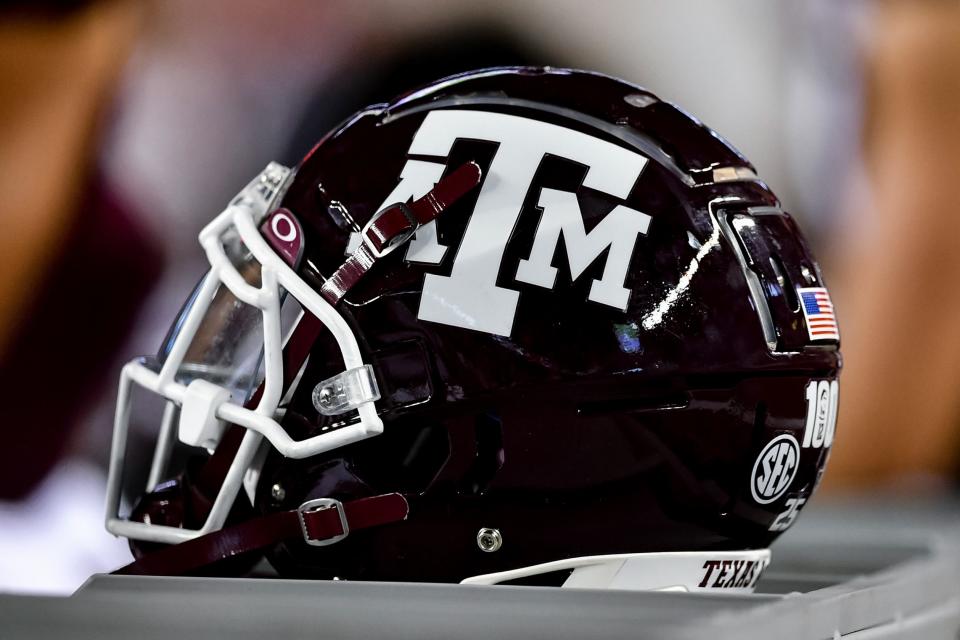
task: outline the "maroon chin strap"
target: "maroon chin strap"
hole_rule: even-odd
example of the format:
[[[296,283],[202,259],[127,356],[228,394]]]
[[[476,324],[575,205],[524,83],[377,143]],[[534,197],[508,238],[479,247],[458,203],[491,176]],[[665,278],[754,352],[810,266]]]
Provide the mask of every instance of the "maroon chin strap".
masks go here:
[[[418,228],[433,221],[443,211],[480,183],[482,175],[480,167],[474,162],[468,162],[441,179],[430,192],[409,204],[399,203],[391,205],[374,215],[361,232],[362,243],[339,269],[325,282],[320,291],[321,295],[332,305],[336,305],[342,298],[370,268],[375,262],[409,240]]]
[[[336,543],[354,531],[404,520],[408,513],[408,503],[401,494],[392,493],[343,502],[327,498],[306,501],[299,509],[265,515],[153,552],[114,572],[120,575],[180,575],[189,574],[216,562],[245,553],[264,549],[283,541],[302,537],[308,545],[323,546]],[[322,286],[320,293],[332,305],[336,305],[343,297],[366,273],[375,262],[409,240],[419,227],[430,222],[480,183],[482,172],[476,163],[468,162],[441,179],[429,193],[410,204],[394,204],[377,213],[361,231],[362,243],[344,263]],[[231,425],[214,453],[200,472],[196,486],[204,493],[212,494],[218,491],[241,442],[244,429]],[[284,349],[284,381],[289,384],[306,360],[311,346],[325,326],[312,315],[305,313]],[[256,406],[263,391],[262,384],[247,404]]]
[[[307,545],[325,546],[342,540],[352,532],[404,520],[408,513],[408,503],[401,494],[391,493],[344,502],[330,499],[311,500],[303,504],[299,509],[279,512],[256,518],[154,552],[113,572],[114,575],[187,575],[216,562],[250,552],[264,549],[277,543],[302,537]]]

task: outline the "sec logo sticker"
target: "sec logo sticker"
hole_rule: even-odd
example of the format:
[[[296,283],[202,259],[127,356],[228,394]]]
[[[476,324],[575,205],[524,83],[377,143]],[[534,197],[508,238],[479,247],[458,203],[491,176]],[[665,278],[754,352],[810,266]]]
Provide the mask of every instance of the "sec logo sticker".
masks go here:
[[[787,491],[797,472],[799,465],[800,448],[796,439],[790,434],[783,434],[770,441],[764,448],[754,463],[751,481],[751,490],[754,500],[760,504],[768,504],[779,498]]]

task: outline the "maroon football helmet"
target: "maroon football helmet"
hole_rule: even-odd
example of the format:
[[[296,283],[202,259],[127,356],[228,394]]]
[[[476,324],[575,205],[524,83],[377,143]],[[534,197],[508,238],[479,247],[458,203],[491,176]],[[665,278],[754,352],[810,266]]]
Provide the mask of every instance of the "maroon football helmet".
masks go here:
[[[122,377],[109,489],[107,528],[131,539],[138,561],[123,570],[130,573],[224,573],[263,551],[280,574],[320,578],[491,583],[517,580],[583,586],[749,590],[768,563],[768,545],[791,524],[818,484],[832,444],[836,418],[839,334],[820,270],[793,220],[739,152],[700,122],[641,88],[593,72],[507,67],[459,75],[357,114],[321,141],[293,171],[272,163],[200,236],[212,267],[181,312],[159,354],[128,364]],[[158,393],[167,401],[146,493],[128,518],[117,514],[132,386]],[[176,448],[194,452],[182,472],[167,470]]]

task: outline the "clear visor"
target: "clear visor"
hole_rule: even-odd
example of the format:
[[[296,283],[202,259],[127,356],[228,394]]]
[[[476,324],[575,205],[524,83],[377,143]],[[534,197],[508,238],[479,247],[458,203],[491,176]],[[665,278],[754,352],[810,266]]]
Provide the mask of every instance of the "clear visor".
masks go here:
[[[224,284],[219,284],[175,376],[176,381],[185,385],[196,379],[200,378],[229,390],[233,401],[241,405],[245,404],[264,380],[265,373],[264,356],[263,317],[261,310],[238,299]],[[243,243],[235,229],[231,227],[221,236],[225,252],[232,265],[247,283],[255,287],[261,287],[261,265]],[[189,313],[197,302],[208,272],[189,296],[167,334],[157,355],[157,364],[162,367],[180,334]],[[303,310],[297,300],[281,288],[281,340],[285,343]]]

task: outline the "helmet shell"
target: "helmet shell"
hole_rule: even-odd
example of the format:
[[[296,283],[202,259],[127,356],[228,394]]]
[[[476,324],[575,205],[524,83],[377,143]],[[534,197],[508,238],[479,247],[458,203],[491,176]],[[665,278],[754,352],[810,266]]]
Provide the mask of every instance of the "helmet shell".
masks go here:
[[[820,270],[794,222],[740,153],[702,123],[643,89],[601,74],[544,68],[503,68],[458,75],[355,115],[321,141],[300,164],[281,204],[299,218],[307,238],[299,275],[318,286],[340,266],[360,230],[404,186],[475,160],[484,171],[484,182],[436,220],[433,241],[417,239],[380,260],[340,304],[381,384],[383,435],[299,462],[271,454],[261,476],[256,505],[263,512],[292,508],[313,497],[354,498],[399,490],[412,504],[407,521],[354,534],[330,548],[285,542],[270,554],[282,573],[323,577],[446,581],[571,557],[620,553],[752,549],[767,547],[811,495],[823,471],[833,434],[840,355],[837,340],[811,340],[798,289],[825,287]],[[282,425],[298,438],[340,425],[313,408],[311,390],[344,366],[331,338],[316,342]],[[497,528],[504,541],[497,553],[484,553],[475,540],[480,528]]]

